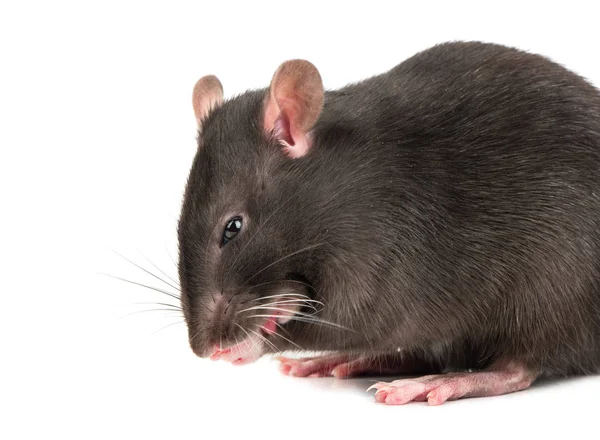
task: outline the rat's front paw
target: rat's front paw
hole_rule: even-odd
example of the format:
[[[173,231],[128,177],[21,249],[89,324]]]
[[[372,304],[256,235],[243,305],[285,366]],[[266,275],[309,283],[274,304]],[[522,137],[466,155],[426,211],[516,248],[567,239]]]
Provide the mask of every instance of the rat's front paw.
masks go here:
[[[375,370],[376,364],[373,359],[368,359],[365,357],[352,357],[348,355],[335,354],[329,355],[294,359],[280,356],[276,358],[280,363],[280,371],[284,374],[299,377],[324,377],[331,376],[339,378],[345,378]]]
[[[242,365],[256,361],[263,354],[263,349],[261,341],[256,338],[250,337],[233,346],[225,348],[220,347],[219,345],[215,345],[214,349],[210,357],[211,360],[221,360],[232,363],[234,365]]]

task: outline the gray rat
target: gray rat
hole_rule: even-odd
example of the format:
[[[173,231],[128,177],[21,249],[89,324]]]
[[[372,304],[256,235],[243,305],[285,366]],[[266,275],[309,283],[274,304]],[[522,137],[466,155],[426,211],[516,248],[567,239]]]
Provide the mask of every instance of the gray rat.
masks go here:
[[[327,351],[333,354],[301,359],[280,358],[283,373],[299,376],[331,375],[341,377],[373,372],[423,374],[427,376],[374,384],[376,401],[394,404],[425,400],[432,405],[463,397],[496,395],[524,389],[542,375],[595,374],[600,366],[600,92],[582,78],[542,56],[494,44],[456,42],[437,45],[411,57],[389,71],[337,90],[325,91],[318,70],[305,60],[283,62],[266,89],[249,91],[224,102],[222,85],[214,75],[201,78],[194,88],[193,105],[199,128],[198,148],[187,183],[178,229],[181,297],[191,347],[198,356],[244,364],[269,353],[291,350]]]

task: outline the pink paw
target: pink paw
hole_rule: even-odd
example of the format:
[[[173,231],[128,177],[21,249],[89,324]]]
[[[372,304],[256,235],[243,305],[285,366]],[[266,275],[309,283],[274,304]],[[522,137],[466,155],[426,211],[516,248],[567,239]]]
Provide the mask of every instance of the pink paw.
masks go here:
[[[262,354],[262,346],[260,342],[252,338],[249,338],[233,346],[226,348],[221,348],[217,345],[215,345],[213,352],[210,356],[210,360],[223,360],[231,363],[234,365],[241,365],[253,362],[259,358]]]
[[[267,340],[259,333],[250,330],[251,333],[241,327],[240,328],[246,333],[247,337],[235,345],[223,348],[219,344],[215,344],[210,359],[213,360],[223,360],[234,365],[241,365],[253,362],[262,356],[263,352],[263,341]],[[269,318],[259,330],[268,336],[276,333],[276,318]]]
[[[495,396],[525,389],[535,380],[535,374],[523,367],[518,367],[513,365],[500,370],[475,372],[471,373],[453,373],[425,376],[418,378],[396,380],[392,382],[379,382],[371,386],[368,390],[376,388],[375,401],[391,405],[400,405],[415,401],[427,401],[429,405],[439,405],[449,400],[453,400],[465,397],[476,397]]]
[[[367,371],[371,365],[371,361],[363,358],[353,359],[351,357],[343,355],[332,355],[328,356],[313,357],[294,359],[280,356],[276,358],[280,363],[280,371],[284,374],[299,377],[324,377],[331,376],[339,378],[344,378]]]

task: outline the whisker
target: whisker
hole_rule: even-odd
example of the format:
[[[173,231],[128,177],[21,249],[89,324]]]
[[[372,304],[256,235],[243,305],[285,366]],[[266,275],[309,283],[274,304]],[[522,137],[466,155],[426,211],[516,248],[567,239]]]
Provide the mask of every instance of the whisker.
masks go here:
[[[288,305],[293,306],[308,307],[315,311],[315,313],[323,309],[317,309],[314,305],[304,302],[301,300],[286,300],[284,301],[279,301],[263,304],[261,305],[264,306],[276,306],[288,304]],[[250,309],[246,309],[244,310],[248,310]]]
[[[314,302],[317,303],[321,303],[318,301],[309,299],[295,298],[284,298],[275,302],[280,303],[296,302],[303,303],[310,303]],[[261,299],[265,298],[264,296],[263,298],[259,298]]]
[[[276,346],[269,341],[263,336],[256,332],[250,329],[248,330],[253,333],[263,340],[271,345],[276,351],[278,350]],[[251,337],[249,333],[242,326],[237,323],[234,324],[239,327],[247,336],[250,340]]]
[[[307,299],[284,299],[286,300],[282,300],[271,303],[263,304],[265,305],[278,304],[293,303],[300,304],[304,304],[311,307],[316,307],[310,304],[313,303],[321,304],[322,305],[323,304],[319,301]]]
[[[171,281],[177,286],[177,290],[180,290],[178,281],[174,279],[162,270],[155,264],[149,259],[144,255],[143,255],[146,260],[155,268],[162,274]]]
[[[167,295],[175,299],[180,300],[180,297],[177,295],[161,289],[150,286],[137,282],[126,279],[112,275],[104,273],[98,273],[102,275],[103,275],[119,280],[136,285],[150,289]]]
[[[283,304],[287,303],[304,304],[311,307],[316,307],[311,304],[311,303],[315,303],[320,305],[323,306],[322,302],[315,300],[298,298],[284,299],[286,298],[283,299],[278,301],[262,304],[264,305]],[[257,298],[260,299],[271,298],[273,297],[263,297],[261,298]]]
[[[305,317],[295,315],[290,317],[285,317],[290,320],[295,320],[303,322],[312,323],[323,325],[328,325],[337,328],[357,333],[356,331],[350,328],[331,322],[323,320],[310,317]],[[248,317],[250,318],[281,318],[281,315],[264,315],[254,315]]]
[[[319,303],[318,301],[299,299],[301,298],[297,298],[295,299],[284,299],[277,301],[269,303],[261,304],[263,305],[284,304],[289,303],[310,305],[310,303],[314,302]],[[315,307],[313,306],[311,305],[311,307]]]
[[[136,305],[157,305],[169,307],[179,310],[183,310],[182,309],[180,306],[167,303],[155,302],[137,302]]]
[[[285,337],[278,332],[275,333],[275,335],[282,338],[283,339],[296,347],[302,351],[307,351],[300,346],[289,339]],[[279,328],[283,329],[283,327],[278,324],[276,324]]]
[[[294,297],[305,298],[312,301],[319,303],[322,305],[324,304],[321,301],[313,300],[309,297],[306,295],[304,295],[296,293],[283,293],[281,294],[271,295],[253,299],[249,302],[255,301],[259,301],[263,299],[275,298],[284,297]]]
[[[109,274],[99,272],[98,274],[106,276],[128,283],[132,284],[162,293],[177,300],[178,302],[182,300],[179,296],[167,291],[130,280],[119,277]],[[197,303],[202,307],[210,313],[214,313],[206,305]]]
[[[256,335],[270,345],[275,351],[279,351],[276,345],[274,344],[265,337],[259,333],[251,329],[248,329],[248,330]],[[259,328],[258,326],[257,328]]]
[[[309,298],[308,296],[300,294],[294,293],[285,293],[281,294],[278,294],[266,296],[259,298],[252,299],[251,301],[260,301],[261,299],[276,298],[286,296],[291,296],[305,298]]]
[[[161,331],[165,330],[165,329],[174,325],[181,324],[185,322],[183,321],[177,321],[179,322],[172,323],[167,325],[152,333],[154,335]]]
[[[249,333],[242,326],[237,323],[234,324],[239,327],[246,335],[248,339],[251,339],[251,337]],[[236,342],[237,344],[237,340],[236,338]]]
[[[136,267],[157,279],[175,289],[176,291],[180,291],[181,290],[177,287],[151,272],[139,265],[135,263],[131,260],[126,257],[115,251],[114,250],[115,253]]]
[[[278,280],[267,282],[262,283],[255,285],[254,285],[250,288],[253,288],[265,285],[276,283],[285,283],[289,282],[294,283],[298,283],[306,286],[314,290],[314,288],[308,283],[298,280],[291,280],[285,279],[287,280]]]
[[[235,332],[233,335],[236,343],[236,346],[239,345],[239,342],[236,335],[235,336]]]
[[[356,331],[350,328],[343,326],[339,324],[319,319],[314,319],[309,317],[291,316],[293,317],[288,317],[289,320],[295,320],[303,322],[312,323],[322,325],[328,325],[332,327],[341,329],[357,333]]]
[[[290,310],[288,309],[276,307],[270,307],[256,306],[248,309],[246,309],[236,313],[236,314],[242,312],[242,311],[253,310],[261,310],[259,309],[266,310],[273,310],[277,311],[290,312]],[[295,312],[294,316],[298,315],[299,316],[316,319],[312,317],[314,316],[300,312]]]
[[[236,312],[236,315],[242,312],[253,310],[272,310],[286,312],[291,312],[291,310],[279,307],[267,306],[255,306]],[[312,317],[314,315],[310,315],[299,312],[295,312],[296,315],[304,316],[308,317]]]
[[[267,269],[280,262],[286,259],[298,254],[327,244],[326,241],[318,244],[308,246],[297,251],[291,253],[271,263],[264,267],[253,275],[240,286],[240,288],[244,286],[251,280],[261,273]]]
[[[130,316],[142,313],[151,312],[163,311],[164,312],[176,312],[176,311],[172,309],[160,308],[157,308],[153,309],[149,309],[138,311],[132,312],[124,315],[119,318],[121,319]],[[179,314],[175,317],[183,317],[181,316],[183,315]],[[172,316],[164,315],[167,317],[174,317],[176,316]]]
[[[289,336],[291,336],[289,332],[285,329],[285,327],[280,324],[276,322],[275,323],[275,324],[279,329],[283,331]]]
[[[177,264],[169,251],[168,247],[165,244],[165,249],[170,259],[173,263],[176,269],[178,269],[178,264]]]

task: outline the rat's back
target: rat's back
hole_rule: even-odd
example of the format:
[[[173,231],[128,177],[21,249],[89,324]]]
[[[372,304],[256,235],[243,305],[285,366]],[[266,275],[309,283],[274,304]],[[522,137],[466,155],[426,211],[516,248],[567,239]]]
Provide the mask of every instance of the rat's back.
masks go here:
[[[472,349],[473,368],[498,359],[517,359],[549,373],[565,374],[597,371],[600,364],[600,93],[584,79],[546,58],[498,45],[475,43],[450,43],[439,45],[415,55],[388,72],[326,94],[324,111],[316,127],[316,140],[327,139],[323,147],[336,157],[342,154],[350,158],[342,174],[354,175],[361,166],[370,177],[373,201],[387,197],[387,204],[380,204],[382,213],[394,210],[399,215],[397,234],[383,237],[377,247],[391,256],[409,252],[419,256],[414,268],[403,268],[415,281],[415,307],[410,321],[429,320],[433,316],[447,322],[436,330],[425,329],[413,340],[444,340],[447,327],[458,329],[446,351],[448,359],[464,357],[465,341]]]

